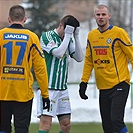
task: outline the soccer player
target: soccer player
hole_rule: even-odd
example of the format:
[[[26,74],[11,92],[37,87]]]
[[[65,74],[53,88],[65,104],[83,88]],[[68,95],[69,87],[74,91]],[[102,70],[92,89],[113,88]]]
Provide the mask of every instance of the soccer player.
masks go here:
[[[40,98],[40,96],[38,96],[38,117],[40,117],[40,125],[38,133],[48,133],[52,124],[52,117],[56,117],[57,115],[59,122],[60,126],[60,130],[59,133],[70,133],[70,128],[71,124],[70,122],[71,112],[70,101],[67,87],[68,67],[69,56],[74,59],[78,62],[81,62],[83,59],[83,54],[79,39],[79,26],[80,26],[79,22],[75,17],[70,15],[65,15],[61,20],[59,25],[56,29],[46,32],[43,33],[40,40],[41,44],[41,46],[45,55],[49,81],[49,90],[50,106],[50,110],[48,113],[47,111],[42,109]],[[72,35],[74,36],[74,40],[72,39]],[[39,90],[38,93],[39,95]]]
[[[0,132],[3,133],[11,133],[11,124],[12,114],[13,116],[14,125],[15,129],[15,133],[28,133],[31,117],[32,103],[34,95],[34,92],[32,88],[33,81],[33,77],[31,72],[32,66],[34,69],[34,71],[38,82],[40,87],[42,98],[44,102],[43,104],[44,104],[43,108],[48,109],[50,104],[49,98],[48,87],[48,78],[46,65],[43,53],[41,49],[40,43],[38,38],[36,34],[27,29],[24,28],[24,23],[26,20],[25,11],[23,7],[19,5],[15,5],[10,8],[8,20],[11,26],[1,29],[0,32],[0,87]]]
[[[88,35],[86,51],[85,59],[82,76],[80,86],[79,93],[81,98],[86,100],[88,98],[85,92],[87,88],[87,83],[90,77],[93,68],[94,69],[96,82],[96,83],[99,90],[99,98],[100,110],[102,121],[102,125],[104,132],[105,133],[125,133],[129,132],[124,122],[124,115],[125,107],[127,99],[129,93],[130,83],[130,74],[128,68],[128,59],[131,63],[133,68],[133,47],[128,35],[126,31],[123,29],[116,26],[111,25],[109,22],[111,16],[108,7],[105,5],[100,5],[96,7],[94,14],[95,19],[98,26],[99,27],[91,31]]]

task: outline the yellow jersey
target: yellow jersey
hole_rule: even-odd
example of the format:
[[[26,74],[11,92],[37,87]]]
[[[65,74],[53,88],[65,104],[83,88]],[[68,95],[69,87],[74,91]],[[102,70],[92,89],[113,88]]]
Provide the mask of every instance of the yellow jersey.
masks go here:
[[[48,92],[48,79],[46,65],[44,58],[45,57],[41,54],[43,53],[41,49],[39,40],[36,34],[27,29],[24,29],[21,25],[17,24],[14,24],[9,27],[3,28],[0,32],[0,100],[13,101],[25,102],[32,99],[34,96],[34,92],[32,86],[34,81],[33,76],[31,72],[32,67],[33,68],[38,82],[40,87],[42,96],[45,98],[49,97]]]
[[[109,89],[116,85],[117,84],[123,81],[126,81],[129,85],[130,81],[130,74],[128,68],[128,63],[129,59],[133,68],[133,47],[128,35],[126,31],[119,27],[110,25],[110,27],[105,31],[101,33],[98,29],[95,29],[91,31],[88,35],[86,52],[82,78],[82,82],[88,82],[89,79],[93,68],[94,68],[94,70],[96,82],[98,89]]]

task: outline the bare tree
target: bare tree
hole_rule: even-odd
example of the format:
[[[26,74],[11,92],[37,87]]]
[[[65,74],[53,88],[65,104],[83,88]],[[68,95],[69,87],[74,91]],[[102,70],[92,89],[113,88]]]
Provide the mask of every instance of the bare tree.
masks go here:
[[[131,19],[132,13],[132,7],[131,0],[116,0],[118,1],[114,0],[110,0],[112,1],[109,1],[109,9],[111,12],[112,16],[110,22],[113,24],[125,29],[129,34],[131,38],[132,28],[131,21],[132,17]]]

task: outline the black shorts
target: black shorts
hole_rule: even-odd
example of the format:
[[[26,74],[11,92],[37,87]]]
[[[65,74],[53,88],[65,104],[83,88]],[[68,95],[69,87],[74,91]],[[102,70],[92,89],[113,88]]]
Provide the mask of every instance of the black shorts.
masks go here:
[[[99,105],[100,103],[100,111],[102,120],[102,124],[104,131],[104,133],[110,133],[119,132],[124,126],[125,128],[124,117],[125,107],[129,92],[130,85],[123,81],[124,82],[122,82],[110,89],[106,90],[100,90]]]
[[[0,129],[1,133],[2,131],[7,133],[11,133],[11,122],[12,116],[13,114],[13,119],[14,123],[15,133],[28,133],[28,130],[31,118],[32,103],[33,99],[27,102],[23,102],[11,101],[0,101]]]

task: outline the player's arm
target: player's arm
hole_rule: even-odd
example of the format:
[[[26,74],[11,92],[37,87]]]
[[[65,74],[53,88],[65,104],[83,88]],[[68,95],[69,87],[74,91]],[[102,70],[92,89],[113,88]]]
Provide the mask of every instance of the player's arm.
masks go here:
[[[122,29],[120,33],[120,45],[122,49],[129,59],[131,64],[132,64],[132,69],[133,67],[133,46],[128,34],[127,33],[126,31]]]
[[[40,43],[38,38],[36,38],[36,43],[34,44],[36,44],[33,50],[33,55],[32,53],[33,58],[33,62],[34,70],[38,84],[39,84],[39,90],[40,88],[43,104],[43,109],[47,109],[49,112],[50,107],[50,103],[48,89],[48,76],[47,71],[46,64],[43,52],[41,49]]]
[[[91,53],[90,44],[88,40],[87,42],[87,46],[86,50],[85,59],[83,70],[82,75],[81,82],[79,86],[79,94],[81,98],[85,100],[89,98],[88,97],[85,93],[87,88],[87,84],[91,74],[93,67],[92,54]]]
[[[60,46],[59,47],[52,50],[52,54],[58,58],[62,58],[64,55],[68,47],[69,41],[70,43],[70,37],[71,39],[74,29],[74,27],[69,25],[66,25],[66,27],[64,31],[65,33],[64,38]]]
[[[93,64],[92,55],[91,50],[92,52],[89,40],[87,40],[87,45],[86,49],[85,58],[83,69],[81,81],[84,82],[88,82],[89,79],[93,68],[94,67]]]
[[[67,25],[64,31],[65,33],[64,38],[61,44],[60,45],[59,47],[57,43],[57,42],[54,41],[51,35],[47,32],[46,32],[41,36],[40,41],[42,50],[46,51],[47,53],[51,53],[53,55],[58,58],[62,58],[64,55],[68,47],[68,45],[70,41],[70,39],[74,30],[74,27],[73,27],[69,25]]]
[[[46,64],[43,52],[41,49],[40,43],[38,39],[39,38],[36,38],[36,42],[34,48],[32,49],[33,51],[32,55],[33,61],[34,73],[35,71],[36,78],[40,88],[42,97],[46,98],[49,97],[48,92],[48,78]]]
[[[72,56],[77,62],[81,62],[82,61],[84,56],[83,53],[80,43],[79,36],[79,27],[77,27],[74,33],[75,43],[75,51],[73,55]]]

